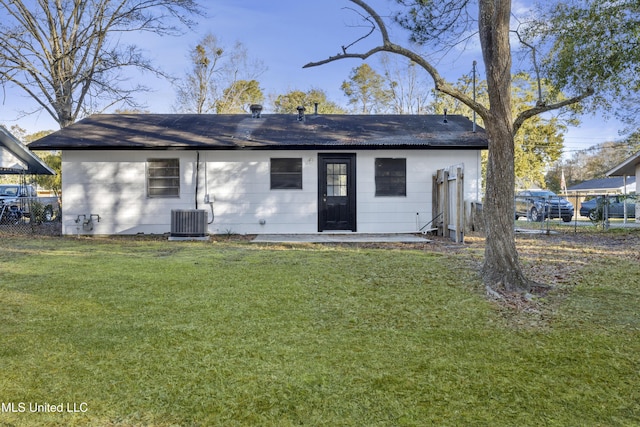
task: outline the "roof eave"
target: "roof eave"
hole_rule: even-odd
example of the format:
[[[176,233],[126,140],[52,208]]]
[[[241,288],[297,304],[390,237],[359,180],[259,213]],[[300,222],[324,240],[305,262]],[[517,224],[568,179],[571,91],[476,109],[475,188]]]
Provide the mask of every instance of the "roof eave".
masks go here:
[[[45,175],[56,175],[56,172],[53,170],[28,149],[8,131],[1,126],[0,127],[0,143],[5,147],[17,158],[24,163],[28,167],[22,173]],[[17,174],[21,172],[13,172]]]
[[[75,151],[111,151],[115,150],[130,151],[193,151],[197,150],[204,151],[263,151],[272,150],[276,151],[311,150],[335,150],[339,151],[346,150],[369,150],[367,151],[397,149],[408,150],[484,150],[488,149],[488,145],[386,145],[373,145],[369,144],[349,145],[343,145],[339,144],[331,145],[309,145],[301,144],[299,145],[249,145],[225,146],[208,146],[204,145],[200,146],[49,146],[45,148],[38,147],[33,150],[52,150]]]
[[[636,167],[639,162],[640,164],[640,151],[627,159],[620,164],[610,170],[611,171],[606,172],[606,176],[630,176],[636,174]]]

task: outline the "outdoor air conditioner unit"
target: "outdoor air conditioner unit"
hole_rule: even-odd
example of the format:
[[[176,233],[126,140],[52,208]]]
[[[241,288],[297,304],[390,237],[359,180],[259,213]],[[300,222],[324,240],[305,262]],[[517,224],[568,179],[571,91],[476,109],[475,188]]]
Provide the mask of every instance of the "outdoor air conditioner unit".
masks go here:
[[[205,238],[207,234],[207,210],[190,209],[192,210],[171,210],[171,227],[170,238]]]

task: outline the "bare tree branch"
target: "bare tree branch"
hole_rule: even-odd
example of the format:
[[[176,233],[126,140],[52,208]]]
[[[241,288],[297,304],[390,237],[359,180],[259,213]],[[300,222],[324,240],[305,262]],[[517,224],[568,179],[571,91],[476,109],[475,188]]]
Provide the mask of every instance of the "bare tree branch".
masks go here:
[[[343,53],[347,54],[346,53],[347,49],[356,44],[360,41],[365,39],[371,35],[375,30],[375,23],[371,22],[370,18],[362,14],[356,10],[352,8],[345,8],[353,11],[361,16],[363,20],[364,20],[370,23],[371,25],[370,31],[365,35],[359,38],[353,42],[345,46],[342,46]]]
[[[133,92],[147,89],[139,86],[133,90],[117,84],[124,81],[123,68],[132,67],[162,76],[161,72],[143,57],[141,50],[135,46],[121,46],[118,34],[140,31],[145,31],[161,35],[178,33],[180,24],[189,24],[188,16],[202,14],[196,0],[64,0],[41,0],[34,2],[23,0],[0,0],[0,9],[7,19],[0,26],[0,85],[12,84],[21,89],[63,127],[71,124],[84,112],[121,102],[131,105],[133,101]]]
[[[381,52],[387,52],[401,55],[413,61],[427,71],[434,81],[435,89],[456,98],[474,110],[484,119],[488,118],[489,113],[488,109],[454,87],[444,79],[430,62],[420,55],[411,50],[390,41],[386,25],[380,16],[367,4],[361,0],[349,0],[353,3],[365,10],[374,21],[380,31],[382,40],[382,44],[363,53],[347,53],[345,48],[342,53],[324,60],[308,63],[303,66],[303,68],[315,67],[335,61],[348,58],[357,58],[365,60],[372,55]]]
[[[555,110],[577,103],[594,94],[593,88],[589,88],[579,95],[557,103],[546,105],[544,103],[540,103],[535,107],[524,111],[520,113],[514,122],[514,134],[516,134],[519,129],[526,120],[534,116],[550,111]]]
[[[362,53],[348,53],[344,47],[342,53],[320,61],[316,61],[305,64],[303,68],[315,67],[339,60],[353,58],[365,60],[376,53],[387,52],[401,55],[411,60],[424,69],[432,77],[436,90],[451,96],[457,99],[475,111],[486,121],[490,113],[488,109],[451,85],[443,78],[432,64],[422,56],[411,50],[390,41],[385,22],[371,7],[362,0],[349,0],[366,11],[373,20],[380,31],[382,40],[382,44]],[[541,90],[541,79],[535,55],[535,48],[522,40],[518,34],[522,44],[532,49],[533,60],[538,82],[538,101],[536,107],[522,112],[514,122],[514,135],[518,130],[524,121],[536,115],[568,106],[581,101],[594,93],[593,89],[588,89],[579,95],[558,103],[546,105],[543,101]],[[359,41],[369,36],[372,32],[357,40]],[[354,46],[352,42],[348,47]],[[367,17],[362,18],[370,21]]]
[[[518,37],[520,43],[525,46],[531,50],[532,61],[534,69],[536,76],[537,85],[538,89],[538,104],[541,105],[544,103],[542,93],[542,85],[539,66],[537,60],[536,52],[536,48],[530,44],[524,41],[519,31],[517,29],[513,31]]]
[[[453,87],[441,76],[430,62],[417,53],[391,42],[385,24],[377,13],[362,0],[350,0],[368,13],[381,31],[382,44],[364,53],[343,53],[322,61],[309,63],[304,67],[311,67],[346,58],[358,58],[365,59],[378,52],[386,52],[398,54],[408,58],[426,70],[434,81],[436,90],[451,96],[469,107],[481,116],[484,122],[489,148],[488,152],[485,194],[485,227],[486,233],[485,258],[482,269],[483,280],[489,288],[521,292],[530,291],[535,283],[527,278],[521,268],[515,243],[513,223],[515,175],[515,145],[514,136],[524,121],[533,116],[578,102],[594,92],[590,89],[576,97],[550,105],[540,102],[534,107],[519,114],[514,123],[511,99],[512,83],[511,67],[512,57],[509,35],[512,0],[477,0],[478,14],[478,31],[487,77],[488,96],[490,108],[485,107]],[[411,17],[418,11],[419,19],[428,20],[432,15],[433,7],[437,11],[442,2],[412,2]],[[443,2],[453,7],[453,11],[462,11],[456,6],[472,4],[463,0]],[[428,29],[434,29],[436,38],[443,34],[437,26],[427,24]],[[419,22],[411,31],[422,31],[422,26]],[[453,25],[454,20],[446,20],[442,23]]]

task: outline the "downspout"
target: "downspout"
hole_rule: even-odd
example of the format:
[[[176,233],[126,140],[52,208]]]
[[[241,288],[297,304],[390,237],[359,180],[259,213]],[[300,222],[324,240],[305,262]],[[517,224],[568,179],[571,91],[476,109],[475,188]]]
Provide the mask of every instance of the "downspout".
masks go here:
[[[210,197],[208,187],[208,172],[207,156],[205,156],[205,162],[204,160],[205,168],[204,175],[205,183],[204,181],[205,186],[205,190],[204,203],[209,205],[210,206],[211,214],[211,218],[208,222],[208,224],[212,224],[214,221],[215,216],[213,207],[213,203],[214,201],[212,197]]]
[[[627,224],[628,215],[627,210],[627,195],[628,197],[627,190],[627,174],[623,175],[623,224]]]
[[[196,167],[195,188],[195,209],[198,209],[198,203],[199,183],[199,179],[200,159],[200,154],[198,150],[196,153]]]

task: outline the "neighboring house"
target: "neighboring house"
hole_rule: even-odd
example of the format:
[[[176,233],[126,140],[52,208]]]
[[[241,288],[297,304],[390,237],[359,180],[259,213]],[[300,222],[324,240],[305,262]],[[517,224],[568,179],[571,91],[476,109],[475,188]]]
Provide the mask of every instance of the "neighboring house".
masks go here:
[[[602,195],[625,194],[636,193],[636,181],[635,176],[627,178],[620,176],[618,177],[612,177],[600,178],[588,180],[572,186],[567,189],[568,194],[584,196],[589,195]]]
[[[263,115],[255,108],[250,115],[173,115],[169,114],[95,115],[34,142],[28,148],[36,150],[62,150],[62,192],[64,199],[63,235],[87,232],[98,234],[161,234],[170,232],[173,210],[199,209],[207,212],[210,223],[212,210],[216,216],[207,231],[214,234],[309,233],[336,231],[371,233],[415,232],[432,220],[433,176],[438,169],[464,165],[464,201],[479,200],[481,173],[481,152],[488,144],[484,129],[473,132],[473,122],[461,116],[373,115]],[[88,218],[96,218],[91,228],[78,226]]]
[[[16,174],[36,174],[55,175],[55,172],[51,169],[35,155],[28,150],[24,145],[7,130],[2,126],[0,126],[0,175],[9,174],[15,175]]]

